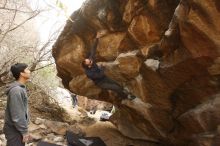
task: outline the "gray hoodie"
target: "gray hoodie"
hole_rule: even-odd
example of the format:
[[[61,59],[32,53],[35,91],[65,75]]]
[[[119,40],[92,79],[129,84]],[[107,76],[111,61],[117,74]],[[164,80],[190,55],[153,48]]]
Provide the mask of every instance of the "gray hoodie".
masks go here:
[[[21,84],[17,81],[9,85],[6,91],[7,97],[8,95],[7,102],[7,106],[5,112],[5,123],[6,125],[15,127],[21,134],[26,134],[28,131],[28,124],[29,120],[28,111],[28,102],[27,98],[28,98],[25,85]]]

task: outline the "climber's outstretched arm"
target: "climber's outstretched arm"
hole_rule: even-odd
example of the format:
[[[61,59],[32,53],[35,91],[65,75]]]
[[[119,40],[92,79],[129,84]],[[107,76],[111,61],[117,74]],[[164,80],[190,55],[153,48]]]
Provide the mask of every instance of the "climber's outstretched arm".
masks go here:
[[[92,47],[90,52],[89,59],[94,60],[95,60],[96,51],[99,39],[97,37],[95,41],[95,42]]]

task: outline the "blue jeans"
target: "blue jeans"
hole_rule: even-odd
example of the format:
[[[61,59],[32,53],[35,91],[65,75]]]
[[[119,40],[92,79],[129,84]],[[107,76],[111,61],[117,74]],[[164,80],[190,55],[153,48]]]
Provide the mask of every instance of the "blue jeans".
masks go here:
[[[111,90],[117,93],[120,98],[125,99],[126,99],[128,95],[125,91],[123,87],[118,84],[118,83],[111,79],[107,77],[105,77],[100,81],[96,84],[96,85],[101,88],[107,90]]]

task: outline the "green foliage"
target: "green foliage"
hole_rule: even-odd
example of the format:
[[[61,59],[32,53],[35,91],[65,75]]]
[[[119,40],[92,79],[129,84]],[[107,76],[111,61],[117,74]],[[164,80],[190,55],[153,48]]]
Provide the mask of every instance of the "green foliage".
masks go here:
[[[66,8],[66,7],[62,1],[58,0],[56,2],[57,7],[58,7],[63,10],[67,9]]]
[[[56,75],[56,71],[55,66],[51,66],[53,65],[46,67],[42,69],[38,70],[35,72],[33,72],[32,77],[32,81],[36,84],[40,86],[44,89],[49,90],[50,88],[54,88],[59,86],[59,80],[57,76]]]
[[[56,0],[56,6],[62,10],[67,18],[69,20],[73,22],[73,20],[68,16],[67,11],[67,6],[60,0]]]

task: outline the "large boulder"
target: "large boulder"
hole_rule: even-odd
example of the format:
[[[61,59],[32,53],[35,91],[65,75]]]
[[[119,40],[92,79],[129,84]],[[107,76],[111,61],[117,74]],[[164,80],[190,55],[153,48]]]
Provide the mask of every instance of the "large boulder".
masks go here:
[[[116,105],[118,110],[110,119],[126,137],[151,141],[158,144],[179,146],[192,145],[205,145],[210,146],[215,143],[219,136],[217,128],[220,122],[219,114],[220,84],[220,60],[219,56],[220,46],[220,15],[220,4],[218,0],[151,0],[147,1],[143,0],[87,0],[80,9],[72,14],[71,18],[73,21],[68,20],[66,25],[53,47],[53,56],[56,62],[58,73],[65,87],[75,93],[94,99],[110,102]],[[104,30],[108,30],[106,35],[99,40],[96,57],[98,64],[105,65],[105,74],[126,88],[139,98],[132,101],[125,101],[121,102],[116,95],[108,92],[94,85],[92,81],[86,77],[81,66],[81,62],[90,50],[95,40],[96,33]],[[212,133],[212,138],[207,138],[207,133]]]

